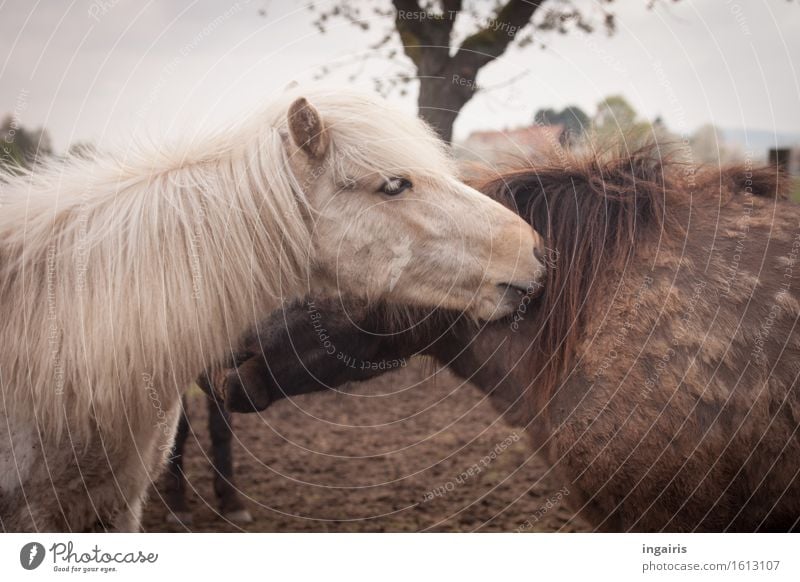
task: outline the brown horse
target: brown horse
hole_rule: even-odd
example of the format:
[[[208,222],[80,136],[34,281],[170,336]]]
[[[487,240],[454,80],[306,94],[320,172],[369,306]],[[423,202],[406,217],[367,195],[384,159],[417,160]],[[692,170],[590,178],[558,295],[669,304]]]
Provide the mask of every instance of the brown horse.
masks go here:
[[[320,302],[297,305],[272,316],[245,342],[255,355],[225,382],[226,401],[236,410],[258,409],[283,396],[323,389],[383,373],[380,361],[426,353],[483,390],[509,422],[526,427],[536,450],[547,458],[553,472],[570,483],[569,505],[601,531],[788,531],[800,528],[800,396],[798,386],[800,336],[795,330],[800,310],[795,269],[800,252],[800,207],[786,200],[776,169],[744,166],[703,170],[661,160],[652,149],[608,161],[569,158],[545,167],[523,169],[486,182],[483,192],[512,206],[548,239],[551,252],[545,288],[537,298],[525,297],[514,317],[479,327],[458,313],[438,311],[398,317],[396,310],[377,306],[364,309]]]

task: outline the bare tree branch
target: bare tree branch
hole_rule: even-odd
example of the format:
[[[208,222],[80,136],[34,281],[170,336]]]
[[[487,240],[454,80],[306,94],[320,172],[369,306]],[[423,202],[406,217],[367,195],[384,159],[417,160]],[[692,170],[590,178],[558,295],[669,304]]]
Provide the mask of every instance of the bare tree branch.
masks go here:
[[[504,53],[516,36],[531,20],[534,14],[543,4],[545,0],[509,0],[507,4],[499,10],[495,19],[488,22],[484,28],[465,39],[454,57],[454,68],[466,75],[476,75],[479,69]]]
[[[448,141],[451,137],[453,124],[460,110],[480,89],[475,79],[482,68],[502,55],[512,46],[522,47],[534,42],[545,48],[540,33],[555,32],[564,34],[574,30],[591,33],[601,26],[609,35],[615,32],[615,19],[610,7],[615,0],[595,0],[590,4],[579,3],[574,0],[495,0],[489,4],[484,0],[375,0],[371,3],[334,0],[318,6],[312,2],[309,9],[316,14],[315,25],[324,33],[329,19],[341,18],[366,31],[377,22],[386,27],[366,51],[357,57],[364,60],[382,58],[395,61],[400,49],[396,44],[398,38],[413,70],[395,75],[377,76],[373,79],[376,90],[385,95],[398,87],[403,95],[410,81],[419,81],[418,105],[420,114]],[[454,36],[456,19],[470,17],[480,23],[477,30],[459,42]],[[322,76],[343,64],[323,67]],[[650,8],[666,0],[650,0]],[[361,16],[364,11],[372,12],[372,18]],[[487,10],[495,16],[487,19]],[[494,88],[508,85],[503,82]]]

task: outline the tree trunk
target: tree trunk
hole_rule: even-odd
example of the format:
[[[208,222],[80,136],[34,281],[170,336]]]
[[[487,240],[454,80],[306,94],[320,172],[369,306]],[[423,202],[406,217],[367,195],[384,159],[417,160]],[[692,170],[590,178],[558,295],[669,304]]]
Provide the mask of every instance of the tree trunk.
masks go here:
[[[438,75],[430,75],[420,74],[420,82],[418,102],[418,113],[421,118],[431,125],[446,143],[451,144],[454,123],[464,105],[471,99],[475,92],[476,87],[473,74],[461,74],[446,68],[443,72],[438,72]]]
[[[395,26],[400,36],[405,54],[415,65],[420,83],[418,103],[419,116],[430,124],[447,143],[451,143],[454,123],[460,111],[478,89],[475,80],[478,72],[481,68],[501,55],[516,36],[530,21],[533,15],[545,0],[508,0],[504,3],[498,2],[496,17],[463,41],[453,55],[451,35],[456,17],[463,9],[463,0],[441,0],[441,14],[429,12],[427,3],[422,9],[418,0],[392,0],[395,10]]]

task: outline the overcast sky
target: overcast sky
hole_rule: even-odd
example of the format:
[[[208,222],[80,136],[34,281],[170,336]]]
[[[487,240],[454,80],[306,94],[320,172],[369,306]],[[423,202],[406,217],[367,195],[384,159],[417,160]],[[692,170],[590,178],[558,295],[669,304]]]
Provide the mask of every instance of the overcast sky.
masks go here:
[[[159,127],[171,131],[189,124],[217,123],[249,111],[291,81],[308,81],[321,66],[363,53],[374,32],[363,33],[344,22],[336,22],[324,36],[311,25],[311,15],[302,3],[285,0],[237,0],[161,1],[124,0],[66,1],[0,0],[0,111],[14,112],[24,126],[47,126],[59,150],[76,140],[113,141],[137,130]],[[534,112],[541,107],[577,104],[591,114],[597,102],[607,94],[622,93],[648,119],[660,115],[671,129],[684,134],[707,122],[726,128],[762,129],[780,132],[800,132],[800,2],[780,0],[688,0],[647,11],[644,0],[617,0],[618,33],[610,39],[603,33],[546,36],[547,50],[532,46],[512,50],[482,71],[477,82],[484,88],[516,81],[502,88],[478,94],[464,109],[456,125],[457,139],[476,129],[513,127],[529,123]],[[370,89],[369,74],[397,74],[399,64],[374,62],[360,83]],[[344,71],[330,77],[333,81],[346,79]],[[413,95],[403,101],[414,112]],[[462,30],[474,23],[459,22]]]

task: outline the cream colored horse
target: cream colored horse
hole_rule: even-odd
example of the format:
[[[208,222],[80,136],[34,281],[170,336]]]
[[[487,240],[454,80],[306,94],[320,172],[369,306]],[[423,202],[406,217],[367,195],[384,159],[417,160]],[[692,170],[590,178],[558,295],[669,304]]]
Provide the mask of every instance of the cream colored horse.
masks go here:
[[[515,292],[537,277],[540,266],[533,253],[540,239],[517,215],[457,181],[446,150],[423,123],[372,97],[340,90],[313,89],[300,95],[285,95],[258,115],[223,133],[164,148],[138,147],[88,160],[73,159],[23,176],[0,176],[0,296],[3,306],[0,366],[0,524],[3,530],[136,530],[146,489],[160,471],[172,442],[183,389],[206,367],[220,361],[250,325],[285,300],[311,292],[330,295],[341,292],[369,299],[466,310],[476,318],[490,319],[510,313],[519,300]]]

